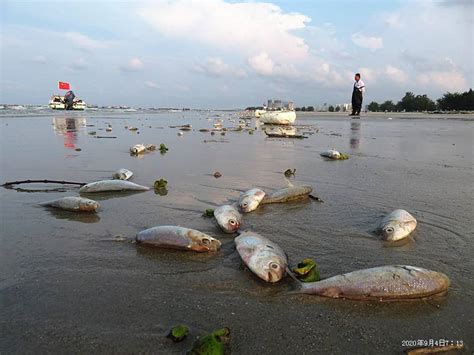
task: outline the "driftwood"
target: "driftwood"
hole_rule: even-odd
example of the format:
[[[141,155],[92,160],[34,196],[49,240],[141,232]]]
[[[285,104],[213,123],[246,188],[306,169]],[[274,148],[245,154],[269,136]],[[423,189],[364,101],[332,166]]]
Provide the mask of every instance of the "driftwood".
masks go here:
[[[46,179],[42,180],[25,180],[19,181],[7,182],[1,185],[2,186],[6,188],[7,188],[14,185],[30,183],[47,183],[66,184],[77,185],[81,186],[86,185],[86,183],[76,182],[63,181],[55,180],[49,180]]]

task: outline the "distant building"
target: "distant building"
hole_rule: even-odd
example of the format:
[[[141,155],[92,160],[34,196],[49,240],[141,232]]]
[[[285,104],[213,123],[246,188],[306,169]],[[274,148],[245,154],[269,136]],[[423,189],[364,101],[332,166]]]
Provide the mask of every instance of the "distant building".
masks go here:
[[[291,101],[287,102],[283,102],[282,100],[278,99],[268,99],[266,108],[269,110],[274,110],[285,109],[294,110],[294,102]]]

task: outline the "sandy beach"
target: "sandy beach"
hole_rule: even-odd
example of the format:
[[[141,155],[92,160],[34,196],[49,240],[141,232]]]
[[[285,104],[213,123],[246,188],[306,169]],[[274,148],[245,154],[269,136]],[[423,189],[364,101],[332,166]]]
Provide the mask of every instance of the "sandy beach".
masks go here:
[[[110,178],[115,169],[126,168],[134,172],[133,182],[150,187],[161,177],[169,182],[167,195],[156,194],[153,190],[139,193],[97,194],[93,198],[102,204],[97,214],[82,214],[46,209],[38,204],[58,197],[79,195],[77,186],[34,184],[17,186],[29,191],[0,188],[1,230],[1,353],[180,353],[190,348],[196,334],[226,326],[232,330],[231,351],[236,354],[354,353],[358,354],[403,353],[403,340],[433,339],[462,340],[470,352],[473,342],[474,299],[472,217],[473,115],[371,114],[355,120],[341,114],[306,113],[297,115],[296,127],[308,136],[307,140],[267,138],[260,127],[255,131],[227,131],[224,135],[198,131],[221,120],[224,127],[237,127],[236,112],[209,111],[167,112],[87,112],[27,114],[1,114],[0,181],[44,179],[90,182]],[[447,296],[428,301],[386,303],[339,300],[290,293],[298,288],[289,277],[274,285],[266,284],[244,267],[234,247],[233,236],[221,232],[213,219],[202,218],[203,210],[238,200],[240,193],[255,186],[270,191],[286,186],[282,171],[295,167],[294,184],[311,185],[324,204],[311,200],[265,206],[244,216],[242,230],[250,229],[274,241],[286,251],[292,266],[307,257],[317,260],[323,278],[363,268],[401,264],[418,266],[446,273],[452,282]],[[139,231],[157,225],[178,225],[200,230],[222,241],[222,249],[214,255],[145,248],[131,243],[111,241],[116,235],[132,239]],[[373,231],[381,217],[399,207],[411,212],[419,223],[409,242],[399,247],[386,246]],[[163,336],[171,326],[182,323],[190,325],[192,337],[176,345]],[[129,155],[129,148],[138,143],[165,145],[170,149],[165,155],[156,150],[138,157]],[[350,155],[346,161],[327,161],[319,155],[322,151],[333,148]],[[192,130],[178,137],[179,129],[170,126],[192,124]],[[211,174],[218,171],[223,175],[217,179]],[[124,127],[138,127],[136,133]]]

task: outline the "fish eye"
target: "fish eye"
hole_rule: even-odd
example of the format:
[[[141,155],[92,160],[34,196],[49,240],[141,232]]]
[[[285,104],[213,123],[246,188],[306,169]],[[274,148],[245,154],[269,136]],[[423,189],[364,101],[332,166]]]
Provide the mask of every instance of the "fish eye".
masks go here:
[[[394,232],[394,228],[393,227],[389,227],[384,230],[389,233],[390,233]]]
[[[230,221],[229,219],[229,224],[233,226],[234,225],[236,224],[236,221],[232,219]]]
[[[270,267],[275,270],[279,268],[279,265],[273,262],[271,264],[270,262]]]
[[[207,245],[211,244],[210,243],[210,240],[208,238],[204,238],[201,240],[202,244]]]
[[[248,203],[244,202],[243,204],[242,202],[242,207],[246,208],[248,205]]]

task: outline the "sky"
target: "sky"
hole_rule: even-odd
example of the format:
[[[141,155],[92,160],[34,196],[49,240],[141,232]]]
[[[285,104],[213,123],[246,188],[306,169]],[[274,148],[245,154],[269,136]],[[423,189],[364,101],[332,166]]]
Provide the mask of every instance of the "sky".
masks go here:
[[[76,95],[90,104],[144,107],[237,108],[260,105],[269,98],[294,101],[296,106],[350,103],[354,73],[359,71],[366,85],[365,103],[388,100],[397,101],[408,91],[438,99],[446,92],[464,91],[473,87],[474,47],[474,1],[470,0],[366,0],[292,0],[271,2],[208,0],[144,1],[18,1],[4,0],[0,2],[1,103],[46,104],[52,94],[58,93],[58,81],[69,81]]]

